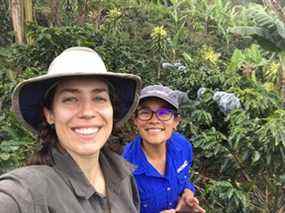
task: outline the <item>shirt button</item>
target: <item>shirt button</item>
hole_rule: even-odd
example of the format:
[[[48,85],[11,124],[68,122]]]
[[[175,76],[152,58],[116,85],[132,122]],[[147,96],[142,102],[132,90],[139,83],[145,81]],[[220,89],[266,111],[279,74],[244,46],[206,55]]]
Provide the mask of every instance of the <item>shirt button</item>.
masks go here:
[[[170,191],[172,189],[169,187],[167,187],[167,191]]]
[[[149,205],[145,204],[142,206],[146,208],[146,207]]]
[[[173,205],[172,204],[172,202],[169,202],[169,206]]]

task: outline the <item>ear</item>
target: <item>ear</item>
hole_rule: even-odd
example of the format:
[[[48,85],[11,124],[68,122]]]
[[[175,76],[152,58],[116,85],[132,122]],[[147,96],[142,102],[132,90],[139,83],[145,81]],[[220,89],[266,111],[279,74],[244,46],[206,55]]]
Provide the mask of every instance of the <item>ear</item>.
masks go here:
[[[177,128],[177,127],[182,120],[181,116],[179,115],[177,115],[174,120],[175,124],[174,122],[174,128],[172,129],[176,130]]]
[[[137,127],[138,127],[138,121],[135,115],[133,115],[132,120],[133,124]]]
[[[54,124],[54,116],[52,112],[50,110],[45,107],[43,109],[44,116],[47,122],[47,123],[51,125],[52,124]]]

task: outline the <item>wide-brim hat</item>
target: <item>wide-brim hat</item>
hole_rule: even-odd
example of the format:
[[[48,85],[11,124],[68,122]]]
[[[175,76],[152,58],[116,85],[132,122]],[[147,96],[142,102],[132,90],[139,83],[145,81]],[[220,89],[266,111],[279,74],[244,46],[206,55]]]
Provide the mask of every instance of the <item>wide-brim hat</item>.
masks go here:
[[[25,80],[19,83],[14,90],[12,97],[12,108],[16,113],[18,120],[22,121],[25,126],[34,132],[38,131],[43,118],[42,113],[42,108],[44,99],[48,91],[61,79],[73,77],[97,77],[104,80],[109,84],[111,84],[117,97],[119,103],[116,117],[117,121],[114,125],[119,126],[125,122],[131,115],[137,106],[139,93],[141,88],[141,80],[139,76],[131,74],[108,72],[102,59],[94,50],[84,47],[72,47],[67,49],[54,59],[50,65],[47,74]]]

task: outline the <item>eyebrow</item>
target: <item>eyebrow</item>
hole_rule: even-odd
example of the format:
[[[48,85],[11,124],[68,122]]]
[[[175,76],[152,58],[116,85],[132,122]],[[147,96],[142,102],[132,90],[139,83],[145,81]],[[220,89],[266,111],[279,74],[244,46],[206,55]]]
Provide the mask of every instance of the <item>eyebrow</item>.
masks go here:
[[[80,90],[78,89],[69,88],[65,88],[61,90],[60,89],[59,94],[65,93],[63,92],[76,93],[80,93]],[[95,93],[97,93],[95,94],[103,92],[107,92],[109,91],[105,88],[97,88],[95,89],[94,89],[90,92]]]

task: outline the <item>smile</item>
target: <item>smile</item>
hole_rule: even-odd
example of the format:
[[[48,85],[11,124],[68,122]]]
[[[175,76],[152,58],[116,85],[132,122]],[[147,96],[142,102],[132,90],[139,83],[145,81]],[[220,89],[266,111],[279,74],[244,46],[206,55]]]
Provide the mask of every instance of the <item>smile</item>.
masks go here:
[[[151,132],[161,132],[165,130],[162,128],[146,128],[146,131]]]
[[[83,135],[91,135],[96,134],[99,130],[99,128],[97,127],[91,127],[87,128],[73,128],[73,131],[78,134]]]

